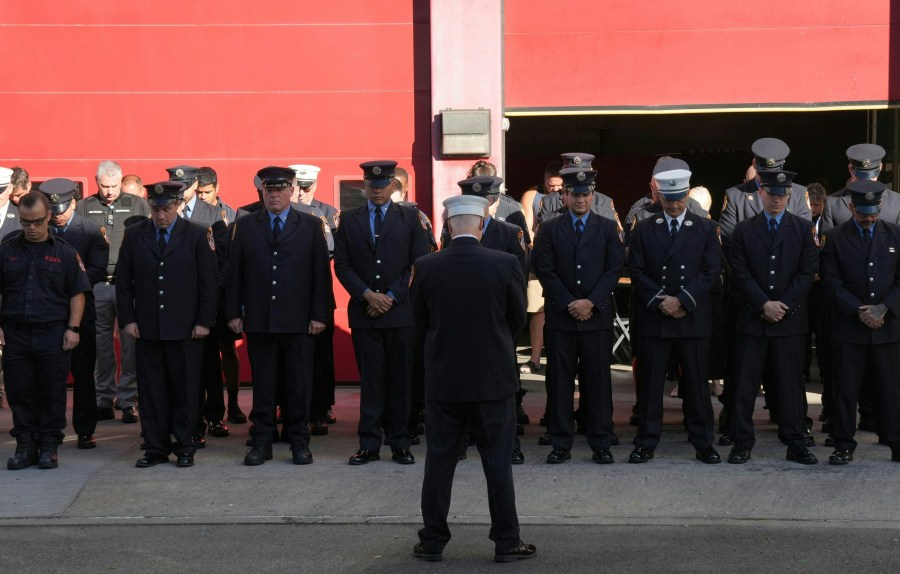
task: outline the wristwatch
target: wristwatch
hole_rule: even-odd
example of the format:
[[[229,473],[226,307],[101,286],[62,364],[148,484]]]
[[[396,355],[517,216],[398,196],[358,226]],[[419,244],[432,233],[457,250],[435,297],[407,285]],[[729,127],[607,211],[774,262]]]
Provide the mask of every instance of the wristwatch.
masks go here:
[[[75,333],[80,333],[80,327],[75,325],[68,325],[66,329]]]

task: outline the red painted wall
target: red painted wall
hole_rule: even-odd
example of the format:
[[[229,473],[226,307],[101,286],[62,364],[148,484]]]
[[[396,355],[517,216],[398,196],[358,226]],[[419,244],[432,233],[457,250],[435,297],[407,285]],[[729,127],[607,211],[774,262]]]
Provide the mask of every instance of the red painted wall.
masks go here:
[[[223,200],[235,207],[254,200],[253,175],[263,165],[309,163],[322,167],[317,198],[335,204],[336,176],[359,177],[358,163],[373,159],[394,159],[411,172],[415,199],[430,205],[430,140],[431,134],[428,19],[428,0],[343,0],[336,2],[274,0],[263,3],[202,0],[141,2],[130,0],[73,0],[69,1],[2,2],[0,12],[5,47],[0,102],[5,124],[0,132],[0,166],[22,165],[37,179],[51,176],[88,177],[94,193],[93,174],[100,159],[116,159],[127,173],[138,173],[147,183],[166,178],[165,167],[181,163],[212,166],[218,171]],[[335,281],[338,302],[337,377],[342,380],[358,379],[346,322],[346,294]],[[249,364],[244,360],[242,378],[249,381]]]
[[[559,3],[536,0],[506,0],[505,5],[505,75],[507,111],[547,108],[629,108],[725,106],[749,107],[769,103],[809,104],[819,102],[880,102],[899,99],[900,79],[892,69],[898,56],[898,15],[891,12],[892,3],[884,0],[762,0],[750,3],[697,0],[690,2],[663,1],[637,4],[623,0]]]

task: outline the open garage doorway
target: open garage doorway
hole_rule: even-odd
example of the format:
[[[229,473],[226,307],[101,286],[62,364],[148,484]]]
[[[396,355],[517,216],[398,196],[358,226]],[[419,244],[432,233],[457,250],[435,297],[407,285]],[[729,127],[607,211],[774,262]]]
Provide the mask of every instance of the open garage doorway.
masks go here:
[[[868,110],[840,111],[698,113],[556,116],[510,116],[510,128],[506,135],[506,173],[507,193],[517,198],[528,188],[540,183],[544,166],[564,152],[586,152],[597,156],[593,166],[599,171],[598,190],[612,197],[622,220],[631,205],[649,190],[648,184],[652,167],[657,157],[669,154],[683,159],[692,167],[692,185],[706,185],[713,197],[712,216],[717,218],[725,188],[741,183],[752,156],[749,147],[759,137],[776,137],[786,141],[792,150],[785,168],[798,173],[796,181],[804,185],[814,182],[822,183],[830,193],[843,187],[848,176],[845,149],[851,145],[869,141],[869,134],[874,131],[877,142],[888,150],[882,182],[890,182],[893,134],[892,111],[883,110],[870,114]]]

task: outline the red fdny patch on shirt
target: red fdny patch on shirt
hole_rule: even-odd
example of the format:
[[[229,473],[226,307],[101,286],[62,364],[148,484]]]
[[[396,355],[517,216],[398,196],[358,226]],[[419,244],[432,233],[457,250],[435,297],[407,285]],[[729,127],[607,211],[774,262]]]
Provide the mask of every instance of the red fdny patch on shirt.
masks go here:
[[[60,263],[61,259],[57,257],[49,256],[51,255],[47,255],[43,258],[47,261],[53,263]]]

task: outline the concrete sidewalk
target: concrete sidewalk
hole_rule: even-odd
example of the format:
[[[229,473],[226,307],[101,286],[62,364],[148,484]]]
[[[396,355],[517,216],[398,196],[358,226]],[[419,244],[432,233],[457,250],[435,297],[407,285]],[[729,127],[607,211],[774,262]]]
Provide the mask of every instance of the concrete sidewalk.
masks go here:
[[[198,452],[194,468],[180,469],[171,464],[138,470],[140,425],[124,425],[118,420],[98,424],[96,450],[77,451],[71,433],[60,451],[60,468],[51,470],[0,471],[0,526],[23,525],[131,524],[374,523],[418,524],[420,487],[424,465],[425,446],[412,447],[418,463],[404,467],[390,461],[388,447],[382,448],[383,460],[354,468],[346,463],[357,447],[358,388],[339,388],[335,410],[338,421],[326,437],[314,437],[311,446],[315,462],[312,466],[292,466],[287,444],[276,444],[274,460],[259,467],[242,466],[247,425],[232,425],[229,438],[208,437],[208,447]],[[666,397],[666,428],[655,459],[641,466],[626,463],[635,429],[627,425],[633,395],[630,371],[615,371],[614,376],[615,422],[622,446],[612,448],[617,464],[601,466],[592,463],[584,437],[577,437],[572,462],[550,466],[543,461],[551,448],[536,445],[545,396],[542,376],[527,376],[525,406],[532,420],[521,440],[527,463],[514,467],[519,513],[523,524],[564,525],[666,525],[768,523],[772,525],[900,528],[896,502],[900,495],[900,464],[890,462],[890,451],[872,433],[860,432],[856,460],[845,468],[827,465],[828,447],[813,448],[821,463],[807,468],[784,460],[785,448],[780,444],[760,400],[757,412],[758,442],[748,465],[705,465],[698,462],[681,426],[681,401]],[[453,523],[490,523],[484,481],[475,447],[457,469],[451,513]],[[0,457],[5,460],[14,450],[14,442],[7,434],[12,419],[8,407],[0,410]],[[810,415],[815,419],[819,411],[815,385],[809,385]],[[249,413],[252,392],[243,389],[239,400]],[[718,447],[724,458],[730,447]],[[815,432],[821,446],[825,435]]]

